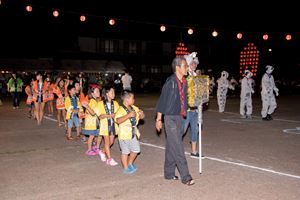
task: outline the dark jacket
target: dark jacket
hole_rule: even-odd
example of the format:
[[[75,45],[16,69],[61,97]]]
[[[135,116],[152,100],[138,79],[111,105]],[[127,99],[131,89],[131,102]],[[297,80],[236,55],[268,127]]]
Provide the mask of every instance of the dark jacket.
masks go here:
[[[163,86],[160,97],[157,103],[156,107],[156,111],[161,113],[165,115],[180,115],[180,109],[181,111],[180,102],[180,97],[177,80],[175,73],[169,77],[168,78]],[[187,110],[187,83],[184,88],[185,102],[185,110]]]

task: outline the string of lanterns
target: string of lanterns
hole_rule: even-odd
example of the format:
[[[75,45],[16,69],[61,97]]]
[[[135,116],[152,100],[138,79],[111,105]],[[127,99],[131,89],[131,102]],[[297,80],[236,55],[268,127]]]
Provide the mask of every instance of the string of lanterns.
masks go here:
[[[116,19],[110,18],[109,20],[109,24],[113,26],[116,22],[116,20],[118,20],[120,21],[125,19]],[[87,20],[87,16],[85,15],[81,15],[80,14],[79,19],[81,22],[85,22]],[[163,24],[160,25],[160,30],[161,32],[165,32],[167,30],[167,26],[165,24],[161,25]],[[27,5],[25,9],[29,13],[33,11],[33,9],[32,5]],[[59,17],[59,11],[58,9],[54,9],[52,14],[53,14],[54,17]],[[288,33],[289,34],[285,34],[285,40],[289,41],[292,40],[292,35]],[[240,40],[241,39],[243,38],[243,33],[239,32],[238,32],[236,36],[236,38]],[[188,28],[187,31],[188,34],[191,35],[194,33],[194,29],[192,28]],[[267,40],[269,39],[269,35],[265,33],[262,37],[263,40]],[[212,35],[214,37],[216,37],[220,34],[215,30],[213,30]],[[170,27],[178,27],[180,26],[172,25],[167,25]],[[137,23],[141,23],[145,24],[145,22],[133,21]],[[147,23],[149,24],[153,24],[154,26],[154,23]],[[179,27],[182,28],[187,28],[185,27]],[[126,20],[129,21],[131,20]],[[39,7],[38,5],[37,7]],[[157,23],[156,25],[158,25]]]

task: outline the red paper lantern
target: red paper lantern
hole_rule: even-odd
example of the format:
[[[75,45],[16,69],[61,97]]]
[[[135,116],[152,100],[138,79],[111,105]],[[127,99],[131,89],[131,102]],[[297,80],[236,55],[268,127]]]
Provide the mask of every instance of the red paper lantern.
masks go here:
[[[268,40],[269,37],[268,34],[264,34],[263,37],[264,40]]]
[[[191,35],[193,34],[193,29],[189,28],[191,29],[188,29],[188,34]]]
[[[114,19],[110,19],[109,22],[110,25],[114,25],[115,24],[115,20]]]
[[[286,35],[286,40],[288,40],[288,41],[292,39],[292,36],[289,34]]]
[[[80,16],[80,21],[83,22],[86,20],[86,17],[83,15]]]
[[[26,5],[26,11],[28,12],[32,12],[32,6],[28,5],[27,7]]]
[[[161,32],[165,32],[166,28],[164,25],[161,25],[160,28]]]
[[[237,36],[238,39],[241,39],[242,37],[242,33],[238,33]]]
[[[53,11],[53,16],[56,17],[58,17],[59,16],[59,12],[56,10]]]

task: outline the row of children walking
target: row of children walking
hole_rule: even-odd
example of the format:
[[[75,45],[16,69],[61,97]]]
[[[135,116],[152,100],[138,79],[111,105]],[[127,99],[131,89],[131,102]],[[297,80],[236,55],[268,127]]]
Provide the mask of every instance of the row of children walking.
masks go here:
[[[87,96],[84,95],[79,82],[69,81],[65,83],[62,79],[58,78],[55,84],[48,84],[47,81],[42,81],[41,74],[37,74],[36,81],[32,81],[32,93],[28,92],[27,104],[31,105],[30,98],[34,102],[36,113],[36,117],[39,125],[43,117],[43,111],[45,103],[53,99],[47,98],[51,90],[57,97],[56,102],[56,106],[58,113],[58,120],[60,125],[60,115],[63,114],[67,129],[66,139],[70,141],[79,138],[81,134],[87,136],[87,149],[85,153],[88,156],[94,156],[99,155],[102,161],[111,166],[119,164],[112,158],[111,148],[114,143],[116,137],[118,138],[121,151],[121,161],[124,169],[123,172],[127,174],[134,173],[138,168],[133,164],[140,150],[140,146],[139,142],[140,134],[137,126],[140,119],[144,118],[144,112],[134,105],[134,93],[128,90],[124,90],[121,95],[122,102],[120,105],[115,99],[115,92],[114,85],[110,84],[105,86],[102,90],[102,97],[98,85],[91,85],[88,89]],[[76,126],[76,138],[72,137],[72,128]],[[104,148],[100,149],[102,138],[104,141]]]
[[[112,157],[110,148],[114,143],[116,137],[118,137],[121,153],[121,161],[124,169],[123,172],[127,174],[134,173],[137,169],[135,165],[133,164],[140,150],[140,146],[139,142],[140,134],[137,126],[140,118],[144,118],[144,112],[134,105],[134,96],[133,92],[126,90],[123,91],[121,95],[122,102],[121,106],[115,99],[115,91],[113,85],[108,85],[103,88],[102,93],[102,99],[100,96],[100,92],[99,87],[93,86],[88,89],[88,97],[81,100],[75,94],[76,91],[73,85],[68,86],[69,95],[66,100],[65,105],[67,111],[68,131],[67,139],[72,140],[71,132],[72,127],[74,124],[79,132],[80,128],[80,123],[79,114],[83,111],[82,107],[85,108],[85,114],[82,132],[82,134],[88,136],[86,155],[91,156],[99,155],[102,161],[111,166],[114,166],[118,164]],[[100,149],[102,138],[104,139],[104,149]]]

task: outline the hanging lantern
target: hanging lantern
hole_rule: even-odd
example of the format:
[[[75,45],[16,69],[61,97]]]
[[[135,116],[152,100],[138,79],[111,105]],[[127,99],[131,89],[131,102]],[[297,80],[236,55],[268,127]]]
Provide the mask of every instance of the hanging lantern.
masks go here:
[[[80,16],[80,21],[83,22],[86,20],[86,17],[83,15]]]
[[[53,11],[53,16],[56,17],[58,17],[59,16],[59,12],[56,10]]]
[[[193,29],[189,28],[191,29],[188,29],[188,34],[191,35],[193,34]]]
[[[292,39],[292,36],[289,34],[286,35],[286,40],[288,40],[288,41]]]
[[[114,25],[115,24],[115,20],[114,19],[110,19],[109,22],[110,25]]]
[[[269,37],[268,34],[264,34],[263,37],[264,40],[268,40]]]
[[[32,12],[32,6],[28,5],[27,7],[26,5],[26,11],[28,12]]]
[[[185,55],[189,54],[188,50],[187,52],[187,47],[185,47],[184,43],[180,42],[180,44],[179,42],[176,48],[176,52],[175,50],[176,57],[183,57]]]
[[[242,70],[242,72],[247,69],[251,70],[252,72],[256,72],[253,70],[256,70],[258,65],[258,57],[259,55],[257,49],[254,45],[253,43],[247,43],[249,44],[245,47],[243,49],[240,53],[242,55],[246,58],[240,59],[240,70]],[[241,72],[241,76],[243,76],[243,72],[242,74]],[[256,76],[255,74],[254,76]]]
[[[161,32],[165,32],[166,28],[164,25],[161,25],[160,28]]]
[[[214,30],[212,33],[213,38],[214,37],[217,37],[218,36],[218,32]]]
[[[238,39],[241,39],[242,37],[242,33],[238,33],[237,36]]]

